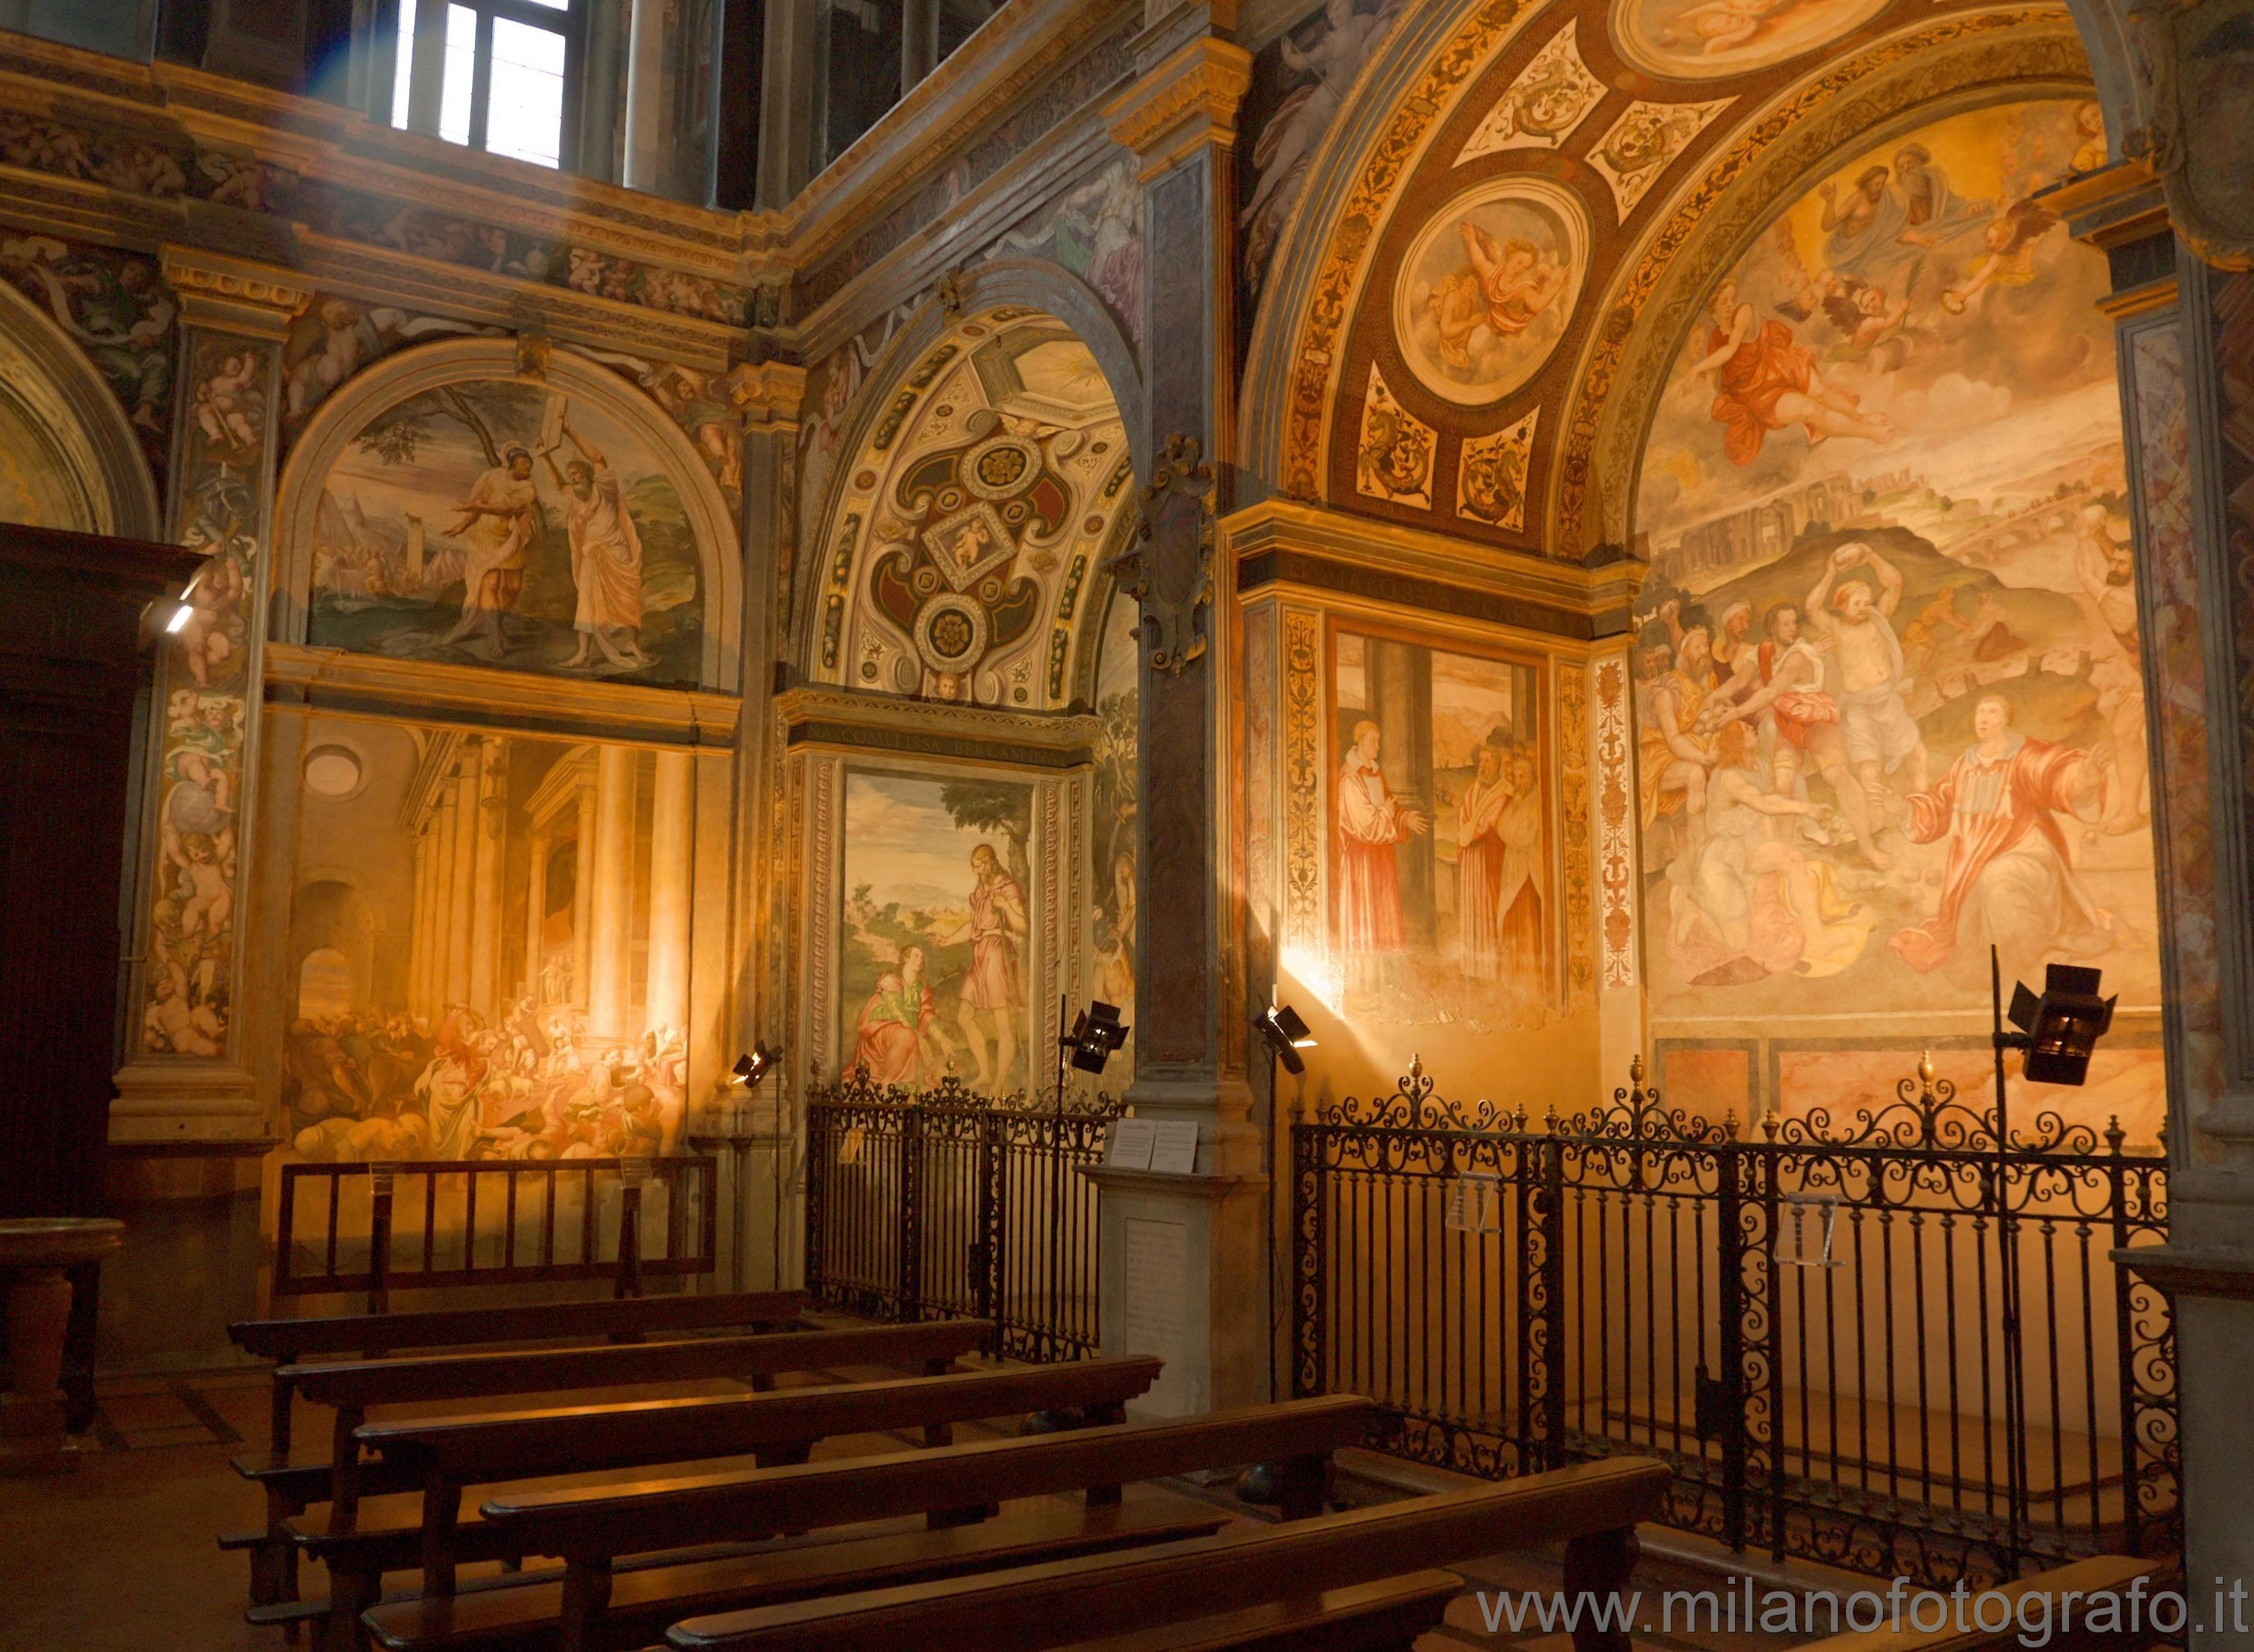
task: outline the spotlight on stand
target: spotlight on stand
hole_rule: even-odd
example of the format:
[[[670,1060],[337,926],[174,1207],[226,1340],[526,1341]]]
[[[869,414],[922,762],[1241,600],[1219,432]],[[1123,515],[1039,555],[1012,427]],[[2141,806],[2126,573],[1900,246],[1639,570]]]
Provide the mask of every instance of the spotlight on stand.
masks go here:
[[[1290,1005],[1272,1006],[1256,1023],[1263,1037],[1284,1069],[1295,1076],[1305,1074],[1306,1062],[1299,1051],[1317,1045],[1306,1023]]]
[[[769,1047],[763,1040],[756,1043],[750,1053],[740,1055],[732,1070],[732,1082],[743,1086],[747,1092],[754,1090],[780,1059],[780,1049]]]
[[[2109,1030],[2117,998],[2099,997],[2100,970],[2054,963],[2048,966],[2045,990],[2039,995],[2017,983],[2007,1018],[2018,1032],[1998,1035],[2006,1046],[2025,1051],[2023,1074],[2029,1082],[2074,1086],[2082,1085],[2096,1043]]]
[[[1100,1000],[1093,1000],[1089,1008],[1081,1012],[1070,1032],[1063,1035],[1060,1041],[1074,1069],[1099,1074],[1103,1072],[1110,1056],[1123,1046],[1130,1030],[1120,1022],[1118,1007]]]

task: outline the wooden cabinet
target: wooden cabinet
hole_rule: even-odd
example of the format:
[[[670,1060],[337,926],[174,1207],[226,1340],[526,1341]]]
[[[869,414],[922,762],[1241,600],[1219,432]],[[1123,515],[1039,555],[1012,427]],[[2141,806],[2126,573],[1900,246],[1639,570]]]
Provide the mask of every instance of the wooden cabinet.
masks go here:
[[[177,547],[0,524],[0,1215],[100,1214],[102,1201],[102,1162],[114,1063],[122,879],[137,703],[146,692],[155,654],[144,613],[191,580],[203,558]]]

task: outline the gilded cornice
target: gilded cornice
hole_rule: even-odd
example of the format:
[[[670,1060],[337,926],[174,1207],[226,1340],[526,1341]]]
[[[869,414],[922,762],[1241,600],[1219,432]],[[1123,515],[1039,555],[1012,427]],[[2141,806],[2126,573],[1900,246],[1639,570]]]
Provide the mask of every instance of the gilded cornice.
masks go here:
[[[2069,178],[2039,193],[2040,202],[2064,220],[2071,235],[2102,250],[2167,232],[2172,228],[2168,206],[2160,180],[2143,160],[2125,159]]]
[[[727,747],[732,746],[742,707],[737,696],[706,690],[681,690],[396,659],[388,656],[271,641],[264,648],[266,696],[270,704],[342,715],[412,718],[467,729],[495,728],[652,746]]]
[[[777,696],[772,704],[789,744],[943,757],[977,757],[1047,768],[1079,766],[1091,761],[1101,720],[1090,715],[1027,713],[968,704],[863,694],[821,685],[802,685]]]
[[[1200,148],[1208,145],[1234,150],[1238,106],[1250,81],[1252,59],[1242,47],[1208,34],[1191,40],[1108,102],[1102,112],[1113,138],[1144,161],[1141,176],[1146,181]]]
[[[286,332],[289,322],[311,302],[315,290],[299,272],[198,248],[165,245],[160,251],[163,276],[180,300],[183,320],[189,324],[280,340]]]
[[[769,428],[796,428],[805,394],[807,374],[804,368],[776,360],[738,368],[731,379],[730,392],[733,406],[744,415],[748,426]]]
[[[1427,601],[1432,589],[1444,586],[1494,602],[1521,606],[1530,611],[1526,628],[1587,640],[1621,629],[1646,570],[1641,563],[1624,557],[1597,567],[1279,497],[1236,511],[1220,523],[1228,552],[1240,571],[1262,572],[1261,591],[1277,583],[1372,592],[1394,581],[1418,587],[1418,600]],[[1537,620],[1532,610],[1555,619]]]

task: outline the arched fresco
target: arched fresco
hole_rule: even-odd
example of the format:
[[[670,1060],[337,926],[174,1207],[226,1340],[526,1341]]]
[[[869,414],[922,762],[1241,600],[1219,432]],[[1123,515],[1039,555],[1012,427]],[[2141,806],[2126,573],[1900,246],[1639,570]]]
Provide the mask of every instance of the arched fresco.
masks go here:
[[[319,404],[294,447],[282,489],[279,537],[288,590],[306,643],[416,662],[494,667],[596,680],[732,688],[738,559],[726,503],[703,458],[672,422],[616,374],[559,350],[539,362],[520,362],[512,341],[462,340],[411,348],[361,374]]]
[[[158,533],[159,515],[155,488],[130,421],[80,347],[88,341],[82,330],[73,332],[7,286],[0,285],[0,522],[148,538]],[[10,242],[0,252],[0,268],[25,244]],[[18,266],[46,271],[46,264]]]

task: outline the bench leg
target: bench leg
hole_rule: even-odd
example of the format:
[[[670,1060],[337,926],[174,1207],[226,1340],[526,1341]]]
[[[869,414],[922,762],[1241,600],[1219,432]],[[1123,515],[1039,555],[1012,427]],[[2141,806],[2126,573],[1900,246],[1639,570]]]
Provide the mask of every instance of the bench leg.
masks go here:
[[[606,1617],[613,1581],[611,1563],[607,1558],[592,1562],[568,1562],[563,1589],[562,1616],[558,1645],[561,1652],[597,1652],[603,1641],[603,1620]]]
[[[1620,1596],[1629,1581],[1641,1547],[1634,1527],[1628,1527],[1575,1537],[1566,1544],[1563,1559],[1563,1587],[1569,1596],[1588,1600]],[[1574,1652],[1631,1652],[1631,1639],[1628,1630],[1583,1625],[1573,1629]]]
[[[332,1567],[330,1576],[330,1611],[325,1625],[324,1652],[358,1652],[362,1641],[360,1620],[361,1613],[374,1604],[382,1592],[382,1575],[340,1572]]]

